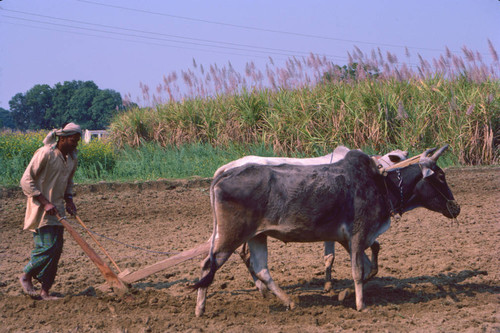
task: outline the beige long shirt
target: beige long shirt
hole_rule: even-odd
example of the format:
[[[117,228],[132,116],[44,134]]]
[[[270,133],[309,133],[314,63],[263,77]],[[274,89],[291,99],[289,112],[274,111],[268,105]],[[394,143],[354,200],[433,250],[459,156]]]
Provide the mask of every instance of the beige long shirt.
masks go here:
[[[63,225],[58,221],[57,217],[46,214],[43,206],[33,197],[43,194],[51,203],[55,205],[60,214],[64,216],[65,211],[64,194],[73,194],[73,176],[77,166],[77,162],[76,153],[69,154],[66,160],[63,155],[55,146],[45,146],[37,150],[25,171],[20,182],[23,191],[27,198],[27,206],[24,224],[24,230],[29,230],[34,231],[38,228],[48,225]]]

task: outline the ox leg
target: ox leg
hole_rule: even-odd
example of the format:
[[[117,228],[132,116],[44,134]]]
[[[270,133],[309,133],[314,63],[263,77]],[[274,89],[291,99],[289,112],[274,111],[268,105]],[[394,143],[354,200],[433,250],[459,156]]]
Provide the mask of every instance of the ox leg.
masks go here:
[[[239,254],[241,258],[247,267],[257,288],[263,297],[266,298],[269,294],[270,292],[266,285],[260,280],[258,278],[250,267],[250,252],[248,248],[247,243],[244,243],[240,250]]]
[[[267,241],[267,235],[260,234],[248,241],[248,244],[250,252],[250,268],[258,279],[262,281],[287,307],[293,309],[295,305],[288,296],[272,279],[267,264],[268,260]]]
[[[360,233],[354,235],[351,242],[351,261],[352,271],[355,289],[356,305],[356,309],[359,311],[365,309],[365,306],[363,298],[363,287],[365,276],[365,264],[366,266],[365,256],[367,260],[367,257],[364,252],[364,249],[361,244]]]
[[[325,280],[324,291],[327,292],[331,291],[332,287],[331,275],[332,271],[332,267],[334,262],[335,256],[335,242],[324,242],[324,253],[325,275]]]
[[[362,256],[363,278],[365,282],[372,277],[372,273],[374,269],[372,263],[363,250]],[[379,245],[377,249],[377,245],[375,243],[379,243],[375,241],[376,242],[372,245],[372,259],[378,260],[378,250],[375,250],[380,248],[380,246]],[[349,244],[344,242],[340,242],[340,243],[346,250],[349,254],[352,262],[353,257],[352,256],[352,252]],[[373,275],[373,277],[376,273],[376,271]]]
[[[208,288],[208,286],[204,287],[199,287],[197,294],[197,299],[195,311],[195,315],[198,317],[202,316],[205,310],[206,299],[206,295]],[[215,271],[221,267],[225,263],[232,253],[230,252],[223,252],[214,254],[215,260]],[[201,267],[202,269],[201,273],[200,280],[209,274],[210,274],[211,262],[210,256],[208,256],[202,263]],[[216,272],[212,272],[213,275]]]
[[[371,269],[367,279],[368,280],[374,277],[378,272],[378,256],[380,249],[380,245],[378,241],[375,241],[370,247],[372,252],[371,259]]]

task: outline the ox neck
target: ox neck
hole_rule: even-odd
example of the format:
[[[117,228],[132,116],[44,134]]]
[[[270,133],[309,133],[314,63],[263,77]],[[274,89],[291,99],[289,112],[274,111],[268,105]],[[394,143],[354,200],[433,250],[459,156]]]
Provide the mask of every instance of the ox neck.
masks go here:
[[[407,167],[390,170],[384,178],[384,181],[387,193],[387,198],[391,216],[398,214],[401,215],[405,212],[417,207],[412,204],[412,197],[413,191],[418,181],[422,180],[422,174],[418,165],[412,165]]]

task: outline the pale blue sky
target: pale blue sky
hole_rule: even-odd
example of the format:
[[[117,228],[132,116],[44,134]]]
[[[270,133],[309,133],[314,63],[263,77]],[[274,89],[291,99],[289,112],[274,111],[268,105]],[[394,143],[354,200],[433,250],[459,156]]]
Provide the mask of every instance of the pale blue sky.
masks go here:
[[[226,65],[229,60],[235,69],[242,72],[246,63],[252,61],[263,69],[271,56],[278,64],[293,55],[301,57],[311,52],[326,56],[339,65],[347,63],[347,52],[353,51],[354,44],[368,54],[374,48],[395,53],[404,61],[404,46],[408,48],[416,60],[417,53],[430,60],[444,53],[446,45],[452,52],[462,55],[461,47],[465,45],[470,49],[481,53],[486,63],[491,60],[487,39],[500,53],[500,2],[496,0],[393,0],[325,1],[309,0],[199,1],[185,0],[179,1],[151,0],[147,1],[115,0],[0,0],[0,107],[8,109],[8,101],[18,92],[24,93],[36,84],[47,84],[75,80],[92,80],[102,89],[114,89],[123,95],[130,93],[133,98],[141,95],[140,81],[153,87],[162,82],[163,75],[191,68],[193,59],[207,68],[210,64]]]

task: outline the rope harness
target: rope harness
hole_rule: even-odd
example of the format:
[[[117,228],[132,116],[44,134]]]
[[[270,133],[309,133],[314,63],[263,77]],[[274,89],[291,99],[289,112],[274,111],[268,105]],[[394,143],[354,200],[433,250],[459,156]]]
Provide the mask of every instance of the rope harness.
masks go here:
[[[390,207],[390,214],[392,218],[397,214],[402,215],[404,208],[403,181],[401,173],[400,168],[394,170],[397,174],[398,183],[397,186],[399,188],[400,196],[399,206],[398,209],[395,209],[389,197],[389,190],[387,185],[387,181],[386,177],[388,174],[386,170],[383,170],[384,182],[386,190],[388,196],[388,200]],[[456,216],[459,210],[459,206],[455,200],[451,200],[438,189],[432,182],[428,182],[434,189],[438,193],[446,200],[446,208],[452,217],[453,221],[459,224]]]
[[[384,182],[386,189],[387,194],[388,196],[388,200],[390,207],[390,213],[391,217],[395,217],[397,213],[400,216],[402,216],[404,205],[403,187],[402,185],[403,181],[400,169],[396,169],[397,177],[399,181],[397,185],[399,189],[400,195],[400,200],[398,209],[396,210],[393,205],[392,202],[389,197],[389,191],[386,178],[387,174],[385,175],[384,176]]]
[[[457,204],[455,200],[450,200],[432,183],[429,184],[436,190],[434,191],[438,192],[446,201],[446,207],[448,211],[452,217],[452,220],[457,223],[458,226],[459,224],[459,223],[456,217],[457,213],[455,212],[460,209],[458,204]]]

